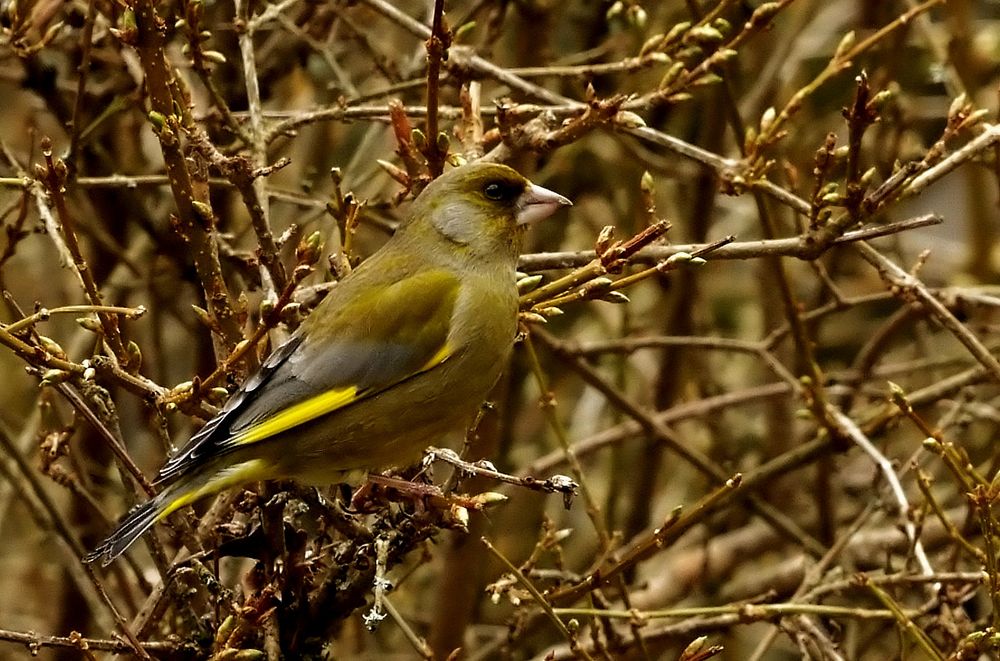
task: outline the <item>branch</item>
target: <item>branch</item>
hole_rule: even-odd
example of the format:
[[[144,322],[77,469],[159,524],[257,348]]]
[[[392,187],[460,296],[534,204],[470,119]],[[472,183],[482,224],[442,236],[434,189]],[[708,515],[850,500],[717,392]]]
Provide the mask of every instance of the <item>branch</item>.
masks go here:
[[[894,223],[849,231],[826,242],[816,242],[808,233],[792,238],[728,243],[713,250],[710,255],[711,260],[726,260],[760,258],[769,256],[794,257],[805,260],[812,260],[833,246],[853,243],[890,235],[909,230],[940,224],[944,221],[934,213]],[[520,257],[518,269],[525,272],[582,267],[591,262],[596,256],[595,250],[527,254]],[[682,252],[694,254],[710,244],[676,244],[668,246],[656,246],[645,248],[628,260],[632,264],[655,264]]]

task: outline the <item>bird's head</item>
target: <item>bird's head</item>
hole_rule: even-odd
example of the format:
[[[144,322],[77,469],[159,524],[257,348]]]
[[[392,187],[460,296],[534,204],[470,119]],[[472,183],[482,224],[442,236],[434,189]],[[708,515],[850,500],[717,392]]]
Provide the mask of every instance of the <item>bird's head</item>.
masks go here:
[[[547,217],[560,207],[572,204],[567,198],[535,184],[505,165],[477,162],[453,169],[430,183],[414,202],[411,226],[423,220],[438,234],[449,242],[466,247],[462,250],[483,256],[503,249],[504,253],[516,255],[524,228],[531,224]]]

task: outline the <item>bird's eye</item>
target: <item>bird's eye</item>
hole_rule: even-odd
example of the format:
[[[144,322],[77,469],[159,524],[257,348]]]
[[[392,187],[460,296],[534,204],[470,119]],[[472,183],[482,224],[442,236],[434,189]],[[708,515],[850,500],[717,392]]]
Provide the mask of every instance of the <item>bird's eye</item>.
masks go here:
[[[486,185],[483,190],[484,195],[489,199],[495,201],[503,200],[506,196],[507,191],[503,185],[497,182],[493,182]]]
[[[524,191],[524,186],[517,181],[500,179],[493,179],[484,183],[482,190],[482,194],[489,200],[498,202],[511,203],[515,201]]]

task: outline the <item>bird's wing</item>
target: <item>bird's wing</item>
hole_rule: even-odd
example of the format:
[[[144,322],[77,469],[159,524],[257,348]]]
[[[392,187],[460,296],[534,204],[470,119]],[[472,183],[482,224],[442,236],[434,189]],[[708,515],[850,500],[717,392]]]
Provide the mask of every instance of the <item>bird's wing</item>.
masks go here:
[[[310,421],[363,400],[444,362],[454,350],[448,342],[451,320],[460,285],[458,278],[450,272],[437,270],[420,273],[383,286],[366,287],[364,293],[341,304],[335,300],[309,317],[298,332],[270,355],[261,368],[231,398],[220,413],[193,436],[183,450],[166,462],[156,477],[157,483],[169,480],[214,457],[275,436]]]

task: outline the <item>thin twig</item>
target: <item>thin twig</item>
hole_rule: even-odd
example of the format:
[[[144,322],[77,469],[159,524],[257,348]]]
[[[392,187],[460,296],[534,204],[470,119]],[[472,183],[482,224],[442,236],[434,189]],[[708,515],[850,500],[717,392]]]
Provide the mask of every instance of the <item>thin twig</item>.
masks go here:
[[[859,242],[855,246],[861,256],[873,266],[896,295],[906,300],[917,300],[925,306],[930,314],[940,322],[961,344],[967,348],[974,358],[990,372],[994,379],[1000,382],[1000,362],[965,325],[961,323],[947,307],[932,294],[919,278],[907,272],[865,242]]]
[[[943,222],[940,216],[930,214],[878,227],[864,228],[846,232],[841,236],[832,240],[826,247],[818,247],[805,236],[790,238],[729,243],[712,251],[710,260],[740,260],[771,256],[796,257],[803,259],[816,259],[824,248],[858,242],[922,227],[937,225]],[[519,261],[519,270],[528,272],[584,266],[595,258],[596,254],[593,250],[524,254]],[[668,246],[654,246],[643,249],[629,259],[629,263],[642,264],[655,264],[681,252],[694,253],[704,249],[707,244],[675,244]]]

